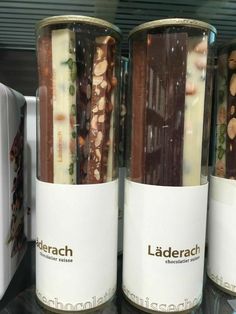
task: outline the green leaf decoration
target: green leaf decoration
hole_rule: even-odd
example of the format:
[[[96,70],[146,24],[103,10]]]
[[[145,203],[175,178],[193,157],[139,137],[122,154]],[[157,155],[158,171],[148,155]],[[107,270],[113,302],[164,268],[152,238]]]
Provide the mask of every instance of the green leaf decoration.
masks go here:
[[[219,143],[222,144],[225,142],[225,136],[221,134],[219,137]]]
[[[72,97],[75,93],[75,87],[72,85],[70,85],[69,90],[70,95],[72,95]]]
[[[72,175],[73,175],[74,171],[74,165],[72,162],[69,167],[69,174]]]
[[[223,135],[226,133],[226,125],[225,124],[221,124],[220,127],[220,134]]]

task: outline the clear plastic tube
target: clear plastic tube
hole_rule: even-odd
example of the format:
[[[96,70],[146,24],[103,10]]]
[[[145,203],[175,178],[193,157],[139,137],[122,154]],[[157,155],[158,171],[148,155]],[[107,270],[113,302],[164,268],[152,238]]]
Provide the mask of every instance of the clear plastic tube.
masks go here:
[[[213,69],[213,46],[215,39],[215,34],[213,30],[203,23],[185,20],[174,19],[168,23],[157,23],[132,33],[130,37],[130,68],[131,72],[130,93],[131,110],[129,114],[129,120],[131,131],[131,135],[129,139],[128,170],[129,178],[135,182],[168,186],[192,186],[206,183],[206,171],[208,164],[209,131],[211,107],[212,79]]]
[[[119,72],[119,47],[120,35],[115,27],[109,27],[108,23],[90,18],[68,17],[50,18],[43,25],[39,25],[37,36],[37,50],[39,77],[39,116],[38,139],[38,179],[46,182],[68,184],[104,183],[112,180],[117,177],[117,158],[118,136],[117,127],[118,119],[117,84]]]

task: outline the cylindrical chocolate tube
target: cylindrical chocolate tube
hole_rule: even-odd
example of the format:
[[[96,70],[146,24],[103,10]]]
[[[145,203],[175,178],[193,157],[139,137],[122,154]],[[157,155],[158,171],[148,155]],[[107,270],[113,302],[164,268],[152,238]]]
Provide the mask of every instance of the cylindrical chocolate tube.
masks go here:
[[[109,301],[115,293],[116,285],[118,203],[118,116],[119,112],[117,87],[119,78],[120,52],[120,30],[108,22],[94,18],[82,16],[60,16],[47,18],[39,22],[37,29],[38,64],[39,72],[38,145],[38,174],[36,184],[36,220],[37,224],[36,281],[36,296],[42,306],[57,312],[76,312],[95,309]]]
[[[207,67],[212,70],[212,48],[210,35],[194,25],[190,31],[191,22],[185,29],[180,27],[168,33],[159,28],[159,32],[135,31],[130,38],[131,70],[132,80],[130,87],[130,101],[132,109],[131,126],[130,150],[128,157],[129,178],[137,182],[142,183],[175,186],[189,186],[201,184],[201,168],[206,168],[208,160],[204,160],[206,164],[202,165],[202,154],[203,122],[209,122],[209,114],[208,121],[204,121],[204,112],[209,103],[204,100],[210,93],[212,75],[206,79],[206,73],[212,74],[211,70],[207,72]],[[189,20],[183,20],[187,24]]]
[[[135,306],[149,312],[186,312],[200,305],[202,295],[208,186],[207,179],[208,154],[211,108],[211,92],[214,56],[213,51],[216,30],[213,26],[200,21],[184,19],[167,19],[142,24],[131,31],[129,39],[130,47],[130,65],[128,123],[129,135],[127,149],[127,167],[128,171],[125,189],[123,272],[123,291],[130,302]]]
[[[211,176],[210,187],[208,228],[209,240],[208,239],[209,255],[207,269],[208,275],[213,282],[228,293],[236,295],[236,273],[235,268],[236,258],[236,254],[232,245],[236,240],[236,232],[234,222],[236,218],[236,210],[235,206],[236,202],[236,129],[236,42],[235,40],[219,48],[218,57],[217,86],[217,97],[215,127],[215,141],[214,154],[213,175]]]

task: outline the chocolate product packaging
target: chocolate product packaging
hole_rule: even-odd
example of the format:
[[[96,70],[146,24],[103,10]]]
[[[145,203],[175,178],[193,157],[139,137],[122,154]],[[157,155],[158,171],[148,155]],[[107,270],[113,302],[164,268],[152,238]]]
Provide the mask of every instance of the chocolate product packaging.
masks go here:
[[[26,206],[25,217],[25,231],[28,241],[35,241],[36,237],[35,223],[35,201],[36,195],[35,197],[36,173],[36,139],[36,97],[32,96],[25,96],[26,104],[26,128],[27,132],[26,133],[26,155],[27,165],[25,168],[25,176],[27,183],[27,185],[25,193],[27,202]]]
[[[0,298],[1,299],[7,288],[24,254],[26,246],[26,238],[24,232],[24,210],[25,206],[24,191],[24,178],[23,174],[24,164],[25,136],[24,138],[25,128],[24,122],[25,116],[25,99],[20,93],[0,83],[0,214],[1,217],[0,222]]]
[[[129,101],[127,127],[130,131],[128,135],[127,154],[127,178],[125,184],[124,237],[123,260],[123,291],[128,300],[135,306],[147,312],[185,312],[198,306],[202,298],[206,222],[208,187],[207,177],[212,85],[212,77],[214,61],[213,50],[216,32],[214,27],[204,22],[185,19],[166,19],[146,23],[136,27],[130,34],[129,40],[130,48],[130,58]]]
[[[76,312],[94,309],[103,305],[113,297],[116,289],[118,198],[118,134],[119,102],[118,87],[120,71],[120,30],[108,22],[90,17],[69,15],[46,18],[37,24],[37,52],[39,79],[37,129],[38,160],[37,165],[36,196],[36,288],[37,298],[41,305],[57,312]]]
[[[236,154],[234,150],[236,141],[236,127],[235,129],[236,116],[236,42],[233,41],[220,48],[218,52],[217,87],[217,96],[215,126],[215,139],[213,171],[210,181],[209,206],[208,233],[208,244],[209,248],[207,270],[208,275],[212,281],[222,289],[236,296],[236,269],[235,271],[236,255],[234,245],[236,242],[236,232],[234,224],[236,216],[236,200],[234,195],[236,195]]]
[[[124,57],[121,57],[121,65],[120,88],[120,99],[119,122],[119,182],[118,201],[119,213],[118,218],[119,216],[118,225],[118,254],[122,254],[123,250],[123,228],[124,206],[124,185],[126,174],[126,149],[127,127],[127,107],[128,85],[128,58]]]

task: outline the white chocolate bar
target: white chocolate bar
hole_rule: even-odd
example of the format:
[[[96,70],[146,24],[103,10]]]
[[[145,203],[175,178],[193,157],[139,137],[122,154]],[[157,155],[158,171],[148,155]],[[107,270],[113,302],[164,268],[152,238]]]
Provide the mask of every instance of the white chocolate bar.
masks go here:
[[[53,139],[54,161],[54,183],[69,184],[76,184],[76,164],[75,160],[76,154],[76,118],[75,114],[76,94],[76,84],[75,75],[76,71],[74,42],[75,44],[75,33],[67,29],[61,29],[52,31],[52,57],[53,79]]]

